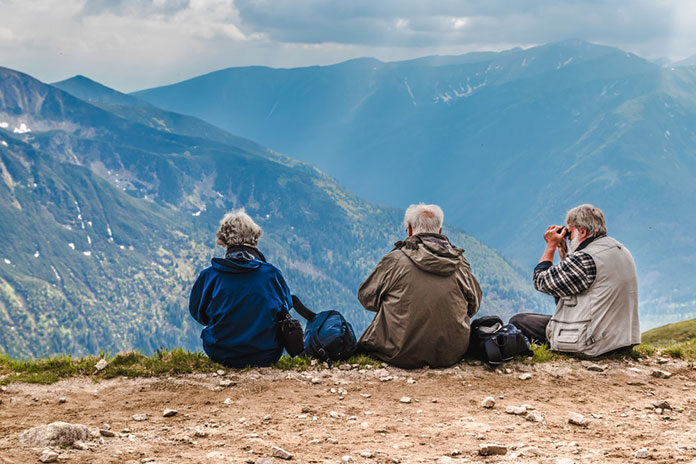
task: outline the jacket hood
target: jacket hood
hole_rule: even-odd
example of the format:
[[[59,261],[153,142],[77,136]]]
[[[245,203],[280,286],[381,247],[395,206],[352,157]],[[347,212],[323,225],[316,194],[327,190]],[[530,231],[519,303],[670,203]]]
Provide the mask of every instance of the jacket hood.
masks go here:
[[[400,249],[419,269],[431,273],[445,276],[453,274],[461,264],[463,257],[463,250],[452,245],[446,236],[438,234],[418,234],[407,238],[405,241],[396,243],[396,247]]]
[[[219,272],[232,273],[245,273],[252,272],[260,268],[264,263],[261,261],[256,259],[242,260],[235,260],[220,258],[212,258],[212,267]]]

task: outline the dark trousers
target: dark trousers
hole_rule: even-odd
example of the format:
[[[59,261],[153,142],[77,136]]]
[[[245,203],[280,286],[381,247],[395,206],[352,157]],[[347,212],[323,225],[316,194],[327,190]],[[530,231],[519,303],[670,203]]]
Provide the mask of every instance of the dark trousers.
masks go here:
[[[527,313],[519,313],[510,318],[509,323],[516,327],[530,340],[542,344],[547,342],[546,333],[546,328],[551,319],[550,315]]]

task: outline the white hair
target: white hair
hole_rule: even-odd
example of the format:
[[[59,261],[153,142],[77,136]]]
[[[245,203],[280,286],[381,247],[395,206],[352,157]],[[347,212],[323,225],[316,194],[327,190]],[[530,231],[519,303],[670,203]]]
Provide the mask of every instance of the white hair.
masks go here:
[[[414,234],[425,233],[440,233],[444,220],[444,214],[442,210],[439,206],[432,204],[428,205],[422,203],[409,206],[405,213],[404,220],[404,228],[411,226]]]
[[[565,220],[568,225],[573,227],[586,229],[588,237],[594,237],[606,235],[607,231],[603,212],[599,209],[590,204],[583,204],[571,209],[567,212]]]
[[[237,245],[241,245],[256,246],[260,237],[262,236],[262,229],[253,220],[242,208],[228,213],[221,219],[219,228],[216,234],[216,243],[225,248]]]

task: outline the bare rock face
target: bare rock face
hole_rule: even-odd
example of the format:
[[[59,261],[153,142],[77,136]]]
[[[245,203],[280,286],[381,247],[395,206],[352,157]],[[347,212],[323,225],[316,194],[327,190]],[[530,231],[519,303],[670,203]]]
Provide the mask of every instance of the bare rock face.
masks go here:
[[[89,431],[87,426],[79,424],[72,424],[64,422],[53,422],[53,423],[32,428],[25,431],[19,437],[20,442],[24,445],[30,447],[47,447],[70,446],[77,441],[85,441],[89,439]]]

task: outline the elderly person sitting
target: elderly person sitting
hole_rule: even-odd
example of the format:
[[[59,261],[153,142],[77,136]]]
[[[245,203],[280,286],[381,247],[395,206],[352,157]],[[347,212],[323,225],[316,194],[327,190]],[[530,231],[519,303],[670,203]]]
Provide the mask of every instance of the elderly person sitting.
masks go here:
[[[382,258],[373,272],[359,288],[358,299],[367,310],[376,312],[375,318],[363,334],[359,343],[361,349],[387,362],[403,368],[414,368],[426,365],[433,367],[446,367],[457,363],[465,354],[469,345],[470,319],[478,311],[481,298],[481,290],[461,249],[452,245],[446,236],[441,235],[444,214],[438,205],[410,205],[406,212],[404,223],[408,236],[403,242],[397,242],[394,249]]]
[[[519,314],[512,317],[509,321],[531,339],[544,343],[548,341],[551,349],[556,351],[578,353],[588,356],[595,356],[640,343],[637,277],[635,264],[630,252],[623,244],[608,236],[603,211],[591,205],[585,204],[571,209],[566,216],[566,226],[549,226],[543,236],[547,244],[544,254],[535,269],[533,278],[536,289],[556,298],[557,306],[553,316],[538,314]],[[565,238],[570,237],[569,255],[565,255]],[[561,259],[560,263],[552,265],[557,248]]]
[[[229,367],[238,368],[249,366],[267,366],[278,360],[284,350],[277,339],[277,318],[280,312],[292,308],[290,291],[279,270],[267,262],[264,256],[256,246],[262,234],[261,228],[242,209],[227,214],[223,217],[216,235],[216,243],[227,249],[225,258],[212,258],[212,265],[202,271],[194,284],[190,297],[189,310],[194,319],[205,326],[201,334],[204,350],[212,360]]]

